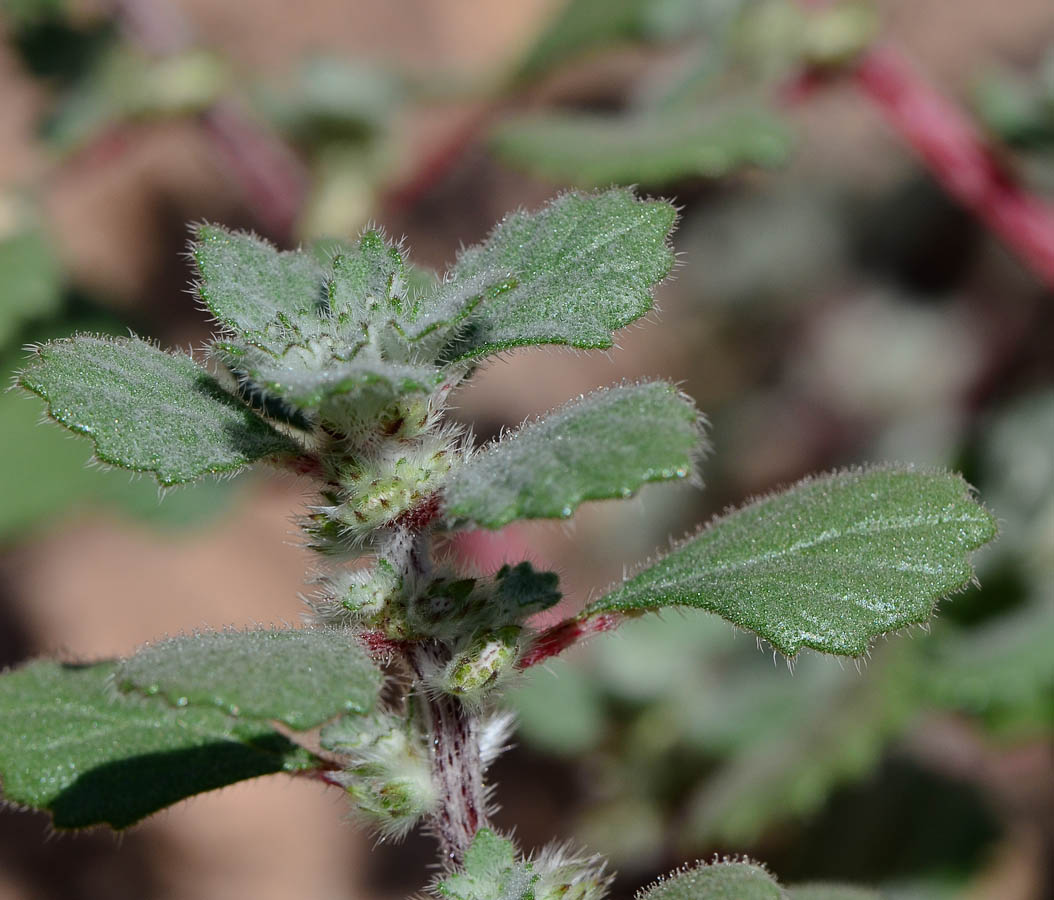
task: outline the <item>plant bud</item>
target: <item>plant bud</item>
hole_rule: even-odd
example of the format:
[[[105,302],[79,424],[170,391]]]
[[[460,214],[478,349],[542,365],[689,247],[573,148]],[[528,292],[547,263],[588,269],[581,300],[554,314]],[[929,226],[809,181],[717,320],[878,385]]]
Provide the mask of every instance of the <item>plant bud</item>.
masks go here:
[[[467,699],[476,699],[498,682],[501,676],[511,670],[518,656],[520,639],[523,629],[519,626],[511,625],[483,635],[472,642],[468,649],[456,654],[445,667],[439,678],[439,687],[446,692]]]
[[[534,888],[534,900],[601,900],[606,894],[611,882],[611,876],[605,872],[604,860],[598,856],[586,857],[569,855],[565,847],[556,846],[544,849],[533,862],[533,870],[539,876]]]

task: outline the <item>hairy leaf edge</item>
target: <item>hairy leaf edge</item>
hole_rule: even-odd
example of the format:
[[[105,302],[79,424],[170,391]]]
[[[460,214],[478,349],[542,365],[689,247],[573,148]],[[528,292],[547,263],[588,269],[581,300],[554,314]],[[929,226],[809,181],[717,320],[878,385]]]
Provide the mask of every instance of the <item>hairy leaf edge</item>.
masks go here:
[[[979,584],[972,562],[974,554],[984,546],[999,537],[999,520],[979,499],[977,489],[966,481],[961,474],[944,468],[892,463],[884,463],[868,466],[850,466],[819,474],[810,474],[790,484],[774,488],[770,491],[750,497],[740,505],[730,505],[695,530],[679,540],[672,541],[667,552],[656,553],[627,570],[623,578],[609,586],[599,599],[588,604],[572,621],[582,622],[605,614],[623,614],[634,616],[660,612],[664,609],[675,608],[684,613],[699,612],[719,616],[739,631],[750,633],[788,659],[793,660],[803,648],[828,656],[859,658],[867,655],[875,639],[902,631],[915,625],[922,626],[931,619],[940,602]],[[785,493],[828,477],[882,471],[898,471],[937,476],[949,476],[958,480],[963,488],[963,497],[973,502],[987,517],[990,528],[989,536],[976,546],[965,551],[965,560],[972,572],[961,584],[935,598],[929,606],[929,610],[922,618],[909,618],[886,630],[868,635],[859,653],[837,653],[803,640],[793,650],[785,651],[761,635],[726,618],[718,612],[683,604],[670,604],[627,611],[601,606],[605,597],[716,526],[733,514],[760,505]]]

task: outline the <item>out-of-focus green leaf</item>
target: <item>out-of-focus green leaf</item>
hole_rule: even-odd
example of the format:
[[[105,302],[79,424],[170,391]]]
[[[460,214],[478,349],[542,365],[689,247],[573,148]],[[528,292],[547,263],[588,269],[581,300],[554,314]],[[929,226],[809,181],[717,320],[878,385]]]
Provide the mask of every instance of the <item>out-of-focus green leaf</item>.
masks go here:
[[[60,307],[63,299],[63,275],[59,261],[53,252],[45,235],[34,229],[20,231],[0,240],[0,350],[17,335],[26,321],[51,315]]]
[[[4,0],[0,5],[0,11],[11,25],[18,27],[23,27],[51,19],[56,19],[64,15],[67,11],[69,4],[68,0]]]
[[[979,716],[998,734],[1026,734],[1047,731],[1054,720],[1054,610],[1054,590],[1048,589],[1048,595],[1036,597],[1025,609],[999,617],[977,628],[940,640],[923,673],[923,680],[933,703]]]
[[[606,728],[599,685],[578,667],[563,660],[555,660],[551,665],[534,667],[507,693],[507,700],[516,713],[519,733],[524,735],[531,745],[544,751],[569,756],[585,753],[595,745]]]
[[[686,826],[689,842],[727,841],[732,844],[755,842],[766,827],[775,822],[803,819],[820,808],[834,789],[873,770],[889,740],[901,732],[926,702],[916,685],[917,655],[910,642],[901,642],[877,655],[866,672],[830,673],[843,676],[822,687],[819,698],[804,695],[815,685],[797,682],[787,686],[803,694],[784,698],[791,717],[756,723],[753,739],[728,748],[728,761],[711,774],[693,798]],[[830,671],[831,661],[820,661]]]
[[[293,773],[317,767],[321,761],[261,721],[236,721],[213,708],[171,709],[160,703],[133,698],[117,699],[111,685],[113,662],[81,667],[40,660],[0,676],[0,771],[6,800],[50,812],[56,828],[78,828],[104,823],[120,830],[152,813],[192,795],[261,775],[282,772]]]
[[[496,530],[517,519],[568,517],[582,501],[629,496],[648,482],[683,478],[692,473],[701,442],[698,411],[674,386],[664,382],[647,382],[598,391],[553,413],[488,446],[456,470],[444,489],[447,516]]]
[[[327,141],[338,139],[368,138],[372,132],[384,127],[398,108],[403,93],[396,77],[378,67],[334,57],[318,56],[307,60],[293,71],[284,76],[280,84],[265,87],[260,93],[259,102],[264,112],[283,132],[298,140]]]
[[[145,341],[81,335],[39,346],[19,375],[19,383],[47,401],[49,415],[57,422],[94,440],[97,458],[115,466],[154,474],[161,485],[183,484],[206,475],[234,471],[257,460],[299,452],[297,446],[227,392],[187,355],[164,352]]]
[[[541,33],[521,62],[518,74],[520,78],[534,78],[566,60],[598,47],[637,38],[641,35],[650,0],[568,0],[560,12]]]
[[[537,213],[514,212],[499,224],[485,242],[464,251],[435,293],[421,299],[420,313],[409,329],[410,338],[419,341],[438,330],[440,334],[457,327],[457,336],[443,354],[449,360],[472,360],[524,345],[564,344],[584,349],[612,347],[612,333],[644,315],[652,308],[652,287],[668,275],[674,260],[667,239],[677,217],[673,206],[664,202],[639,200],[627,189],[613,189],[596,194],[567,193]]]
[[[315,727],[344,712],[366,713],[373,708],[383,679],[380,672],[354,633],[338,628],[291,629],[209,632],[164,640],[143,649],[119,665],[115,678],[118,689],[161,697],[176,706],[213,706],[235,717],[280,721],[299,731]]]
[[[496,153],[511,164],[554,181],[586,187],[615,183],[659,186],[687,178],[718,178],[745,166],[773,167],[786,161],[792,141],[787,127],[771,112],[746,106],[715,111],[700,111],[677,108],[618,116],[557,112],[517,116],[500,123],[491,137]]]
[[[221,511],[244,483],[241,479],[212,479],[189,485],[162,497],[155,481],[135,477],[123,470],[91,468],[86,464],[84,445],[55,429],[41,427],[41,410],[19,391],[0,392],[0,431],[5,437],[0,443],[0,494],[5,500],[0,506],[0,544],[24,536],[41,527],[60,522],[65,514],[71,510],[101,507],[160,525],[176,527],[200,522]],[[0,381],[8,382],[23,359],[15,358],[0,366]],[[95,326],[102,327],[110,323],[100,322]]]
[[[219,61],[208,53],[198,50],[152,59],[122,44],[102,53],[88,74],[73,85],[68,93],[62,96],[46,122],[45,135],[53,145],[64,151],[70,151],[82,146],[108,127],[130,121],[162,117],[188,115],[201,111],[216,101],[226,83],[226,76]]]
[[[975,88],[974,105],[985,124],[1003,140],[1012,145],[1028,150],[1054,147],[1054,49],[1050,49],[1037,72],[1030,78],[1003,70],[994,70],[981,78]]]
[[[948,473],[882,467],[847,471],[803,481],[789,490],[764,498],[717,519],[695,537],[588,607],[582,616],[611,611],[649,610],[671,606],[692,606],[715,612],[770,642],[779,651],[792,657],[803,647],[844,655],[863,655],[873,637],[929,619],[938,600],[967,585],[973,575],[968,554],[996,536],[995,519],[973,499],[964,480]]]

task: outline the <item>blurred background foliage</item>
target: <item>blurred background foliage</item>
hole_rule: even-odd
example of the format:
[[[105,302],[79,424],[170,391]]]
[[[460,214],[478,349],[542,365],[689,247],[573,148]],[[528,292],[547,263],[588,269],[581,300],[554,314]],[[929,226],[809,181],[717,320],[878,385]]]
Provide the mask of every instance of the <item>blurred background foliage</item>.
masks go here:
[[[678,379],[709,417],[712,442],[703,493],[655,487],[631,503],[585,509],[574,527],[535,525],[465,542],[462,553],[480,567],[525,555],[561,571],[572,607],[711,513],[813,471],[885,458],[961,469],[1001,520],[1002,539],[978,561],[982,585],[950,600],[931,629],[880,643],[861,667],[805,654],[788,667],[719,620],[691,614],[634,622],[529,675],[509,696],[519,715],[518,746],[496,768],[502,822],[528,847],[568,838],[612,857],[618,899],[685,859],[748,851],[788,881],[827,877],[878,885],[891,897],[1054,898],[1054,290],[960,205],[893,135],[851,81],[855,60],[879,39],[906,45],[924,76],[969,112],[1005,172],[1040,202],[1054,202],[1054,17],[1046,0],[957,4],[953,22],[940,1],[802,4],[779,0],[541,0],[512,7],[443,0],[372,4],[306,0],[302,9],[273,2],[2,0],[0,17],[0,375],[16,370],[25,344],[80,330],[153,334],[166,346],[199,344],[208,331],[186,290],[185,222],[206,219],[256,230],[280,244],[352,236],[370,219],[407,238],[418,262],[439,269],[510,207],[536,205],[557,190],[622,183],[675,199],[683,213],[676,244],[683,266],[661,293],[659,322],[628,332],[612,357],[514,353],[463,393],[459,412],[482,439],[598,384],[648,374]],[[0,396],[0,664],[58,650],[77,658],[124,652],[164,630],[295,619],[304,563],[287,519],[305,493],[297,481],[256,476],[173,491],[161,503],[153,482],[87,468],[85,445],[39,423],[39,406],[10,391]],[[420,887],[432,850],[426,837],[370,852],[368,839],[340,822],[337,807],[299,784],[274,795],[255,785],[196,800],[116,843],[98,834],[50,844],[9,814],[0,815],[0,898],[236,896],[401,898]]]

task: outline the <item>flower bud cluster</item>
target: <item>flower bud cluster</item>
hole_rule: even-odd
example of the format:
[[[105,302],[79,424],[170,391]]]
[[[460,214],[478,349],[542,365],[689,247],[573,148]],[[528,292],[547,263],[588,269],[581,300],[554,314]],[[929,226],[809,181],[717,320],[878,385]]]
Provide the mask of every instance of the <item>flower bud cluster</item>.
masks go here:
[[[378,712],[368,717],[347,716],[323,729],[319,740],[323,747],[346,758],[346,768],[334,777],[354,800],[361,814],[386,837],[401,837],[433,810],[437,801],[426,744],[409,720],[388,712]]]
[[[566,845],[552,845],[541,851],[532,862],[533,871],[538,877],[534,885],[534,900],[600,900],[606,895],[613,876],[605,870],[604,860],[598,855],[586,856],[572,854]]]

